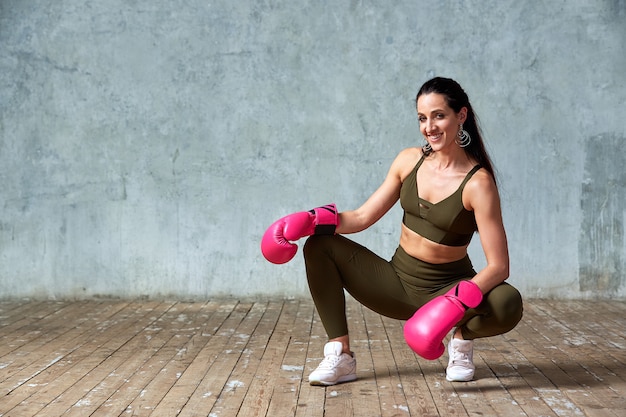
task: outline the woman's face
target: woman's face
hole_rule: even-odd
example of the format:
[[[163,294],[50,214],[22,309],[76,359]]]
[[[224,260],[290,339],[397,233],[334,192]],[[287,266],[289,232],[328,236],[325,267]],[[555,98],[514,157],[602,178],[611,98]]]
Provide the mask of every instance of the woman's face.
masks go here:
[[[420,131],[431,146],[434,151],[440,150],[452,145],[456,146],[455,141],[459,130],[459,126],[465,121],[467,110],[464,106],[457,114],[449,107],[444,96],[436,93],[429,93],[419,97],[417,101],[417,108]]]

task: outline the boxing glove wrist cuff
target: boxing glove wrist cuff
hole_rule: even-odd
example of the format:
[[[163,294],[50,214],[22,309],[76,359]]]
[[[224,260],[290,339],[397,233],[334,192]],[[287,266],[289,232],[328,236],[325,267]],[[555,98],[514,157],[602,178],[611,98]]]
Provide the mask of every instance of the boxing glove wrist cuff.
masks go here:
[[[482,293],[479,287],[472,281],[467,280],[465,281],[461,281],[446,294],[447,295],[452,296],[460,301],[466,309],[470,308],[474,308],[478,306],[482,301],[483,297]]]
[[[339,218],[337,209],[335,204],[329,204],[324,206],[318,207],[308,211],[315,216],[314,230],[313,234],[318,235],[331,235],[335,234],[336,229],[339,224]]]

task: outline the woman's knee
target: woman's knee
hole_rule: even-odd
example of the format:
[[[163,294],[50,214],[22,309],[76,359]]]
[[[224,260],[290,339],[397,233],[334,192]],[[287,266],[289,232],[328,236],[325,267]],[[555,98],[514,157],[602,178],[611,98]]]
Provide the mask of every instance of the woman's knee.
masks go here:
[[[304,244],[303,249],[303,254],[306,259],[321,253],[324,249],[328,247],[328,238],[332,238],[334,236],[326,235],[313,235],[308,237]]]
[[[502,283],[489,292],[486,296],[486,300],[491,309],[492,317],[498,320],[502,329],[507,331],[512,329],[518,324],[522,317],[523,313],[523,303],[521,295],[516,288],[507,283]]]

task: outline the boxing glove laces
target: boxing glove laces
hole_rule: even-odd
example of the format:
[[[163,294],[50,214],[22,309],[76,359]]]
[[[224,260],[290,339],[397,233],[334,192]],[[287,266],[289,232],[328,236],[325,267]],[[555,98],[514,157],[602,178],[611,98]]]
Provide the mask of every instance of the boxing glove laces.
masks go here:
[[[328,204],[308,211],[294,213],[280,219],[275,222],[267,229],[262,238],[261,245],[261,250],[265,258],[269,261],[276,264],[282,264],[287,262],[295,256],[298,246],[291,242],[310,235],[333,235],[339,223],[339,216],[335,204]]]
[[[439,358],[445,350],[443,340],[446,335],[462,318],[468,308],[476,308],[481,302],[483,297],[480,289],[473,281],[461,281],[443,295],[436,297],[424,305],[405,323],[404,332],[405,341],[413,351],[425,359],[432,360]]]

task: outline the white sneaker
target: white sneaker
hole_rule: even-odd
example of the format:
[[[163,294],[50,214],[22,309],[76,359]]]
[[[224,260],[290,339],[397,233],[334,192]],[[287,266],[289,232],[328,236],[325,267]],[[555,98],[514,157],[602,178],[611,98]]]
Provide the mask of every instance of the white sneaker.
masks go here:
[[[452,338],[448,344],[449,362],[446,371],[446,379],[449,381],[463,382],[470,381],[474,378],[475,367],[473,363],[473,340],[464,340]]]
[[[311,385],[328,386],[343,382],[352,381],[356,379],[356,360],[352,354],[342,353],[343,346],[341,342],[327,342],[324,347],[324,358],[317,368],[309,375],[309,381]]]

